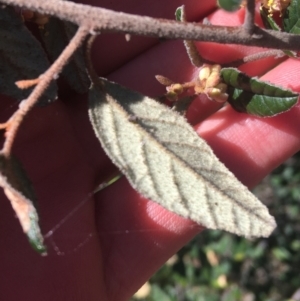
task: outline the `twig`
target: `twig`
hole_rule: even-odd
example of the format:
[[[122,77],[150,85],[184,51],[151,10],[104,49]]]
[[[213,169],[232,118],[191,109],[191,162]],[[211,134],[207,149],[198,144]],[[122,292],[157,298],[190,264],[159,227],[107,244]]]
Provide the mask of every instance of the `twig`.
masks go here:
[[[247,0],[247,1],[245,9],[245,17],[243,25],[244,30],[249,34],[252,35],[254,32],[255,26],[254,22],[255,16],[255,0]]]
[[[272,57],[279,58],[285,56],[285,53],[281,50],[268,50],[266,51],[265,51],[249,55],[243,58],[233,61],[229,62],[231,63],[222,64],[222,67],[230,67],[239,66],[242,64],[258,60],[268,57]]]
[[[96,37],[96,35],[92,35],[87,39],[86,43],[85,56],[85,60],[88,74],[92,83],[95,85],[101,85],[97,73],[94,68],[93,65],[91,58],[91,49],[93,44]]]
[[[87,26],[82,25],[78,30],[68,45],[57,59],[45,73],[40,76],[40,80],[28,98],[20,103],[18,111],[15,112],[8,122],[7,130],[5,135],[6,139],[2,150],[5,155],[9,156],[11,151],[12,146],[19,127],[23,120],[26,115],[35,104],[39,98],[44,92],[51,82],[63,68],[66,65],[73,54],[80,46],[88,34],[91,28]]]
[[[255,26],[254,34],[260,39],[255,38],[240,27],[232,27],[185,23],[178,22],[128,14],[91,6],[87,5],[77,4],[68,1],[54,0],[41,1],[39,0],[0,0],[1,3],[22,7],[42,13],[58,17],[63,20],[67,20],[80,25],[89,23],[94,30],[110,32],[118,32],[130,34],[150,36],[172,39],[179,39],[207,41],[226,44],[239,44],[244,45],[278,49],[286,49],[299,51],[300,47],[300,35],[262,29]]]
[[[204,61],[199,52],[193,40],[184,40],[184,46],[186,50],[187,54],[192,65],[193,65],[196,67],[200,67],[204,62]],[[181,19],[180,21],[182,22],[186,22],[186,18],[185,7],[183,4],[182,8]]]

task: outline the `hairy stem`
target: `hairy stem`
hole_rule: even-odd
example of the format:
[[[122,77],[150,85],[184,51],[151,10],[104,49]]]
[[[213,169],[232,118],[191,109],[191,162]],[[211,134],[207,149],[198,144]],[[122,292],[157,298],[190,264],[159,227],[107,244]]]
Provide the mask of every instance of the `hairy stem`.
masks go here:
[[[184,46],[188,55],[190,61],[192,65],[193,65],[196,67],[200,67],[204,62],[193,40],[184,40]],[[184,22],[188,21],[186,19],[185,9],[184,4],[182,7],[181,20],[179,21]]]
[[[243,25],[244,30],[250,35],[254,33],[255,26],[254,22],[255,14],[255,0],[247,0],[245,15],[245,17]]]
[[[18,130],[25,116],[36,103],[41,95],[42,95],[51,82],[51,81],[55,79],[62,70],[76,50],[80,47],[82,43],[89,33],[91,27],[82,25],[78,30],[68,45],[57,59],[45,73],[41,75],[38,83],[28,98],[20,103],[18,111],[15,112],[8,122],[7,130],[5,135],[6,137],[2,151],[5,155],[9,156],[11,151],[14,140]]]
[[[197,40],[228,44],[238,44],[278,49],[300,50],[300,36],[271,30],[267,30],[255,27],[252,35],[248,33],[241,27],[232,27],[185,23],[178,22],[128,14],[91,6],[87,5],[77,4],[68,1],[54,0],[41,1],[39,0],[0,0],[1,3],[22,7],[45,14],[55,16],[61,19],[70,21],[80,25],[89,23],[91,27],[95,30],[110,32],[120,32],[130,34],[150,36],[173,39]]]
[[[222,64],[222,67],[237,67],[243,64],[269,57],[281,58],[286,55],[285,54],[282,50],[269,50],[261,52],[252,54],[240,59],[224,64]]]
[[[93,85],[99,85],[100,81],[99,82],[99,78],[93,66],[93,64],[91,58],[91,49],[93,44],[96,37],[96,35],[92,35],[87,39],[86,43],[85,52],[85,60],[88,74]]]

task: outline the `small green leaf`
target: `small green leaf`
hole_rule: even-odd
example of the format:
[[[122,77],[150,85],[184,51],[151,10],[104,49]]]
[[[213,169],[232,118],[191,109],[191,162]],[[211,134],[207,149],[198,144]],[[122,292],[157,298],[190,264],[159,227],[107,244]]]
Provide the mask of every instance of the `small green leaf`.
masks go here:
[[[7,95],[19,100],[27,99],[32,90],[32,88],[24,90],[19,89],[15,84],[16,81],[30,79],[36,79],[49,68],[49,63],[43,49],[40,44],[24,25],[20,17],[16,13],[14,9],[10,7],[0,8],[0,89],[0,93]],[[56,98],[57,88],[55,83],[52,83],[41,98],[39,103],[48,103]]]
[[[72,23],[65,21],[60,20],[52,17],[47,24],[45,24],[43,28],[40,29],[42,39],[43,39],[46,49],[52,61],[56,60],[63,50],[69,43],[70,39],[74,36],[78,28],[78,26]],[[72,89],[78,93],[82,94],[88,92],[90,85],[90,81],[88,75],[86,71],[84,49],[83,47],[80,47],[72,57],[70,61],[64,68],[62,72],[62,76],[68,83]]]
[[[160,287],[157,285],[155,284],[151,286],[151,296],[153,300],[158,301],[172,301],[171,297]]]
[[[46,249],[43,243],[43,238],[38,223],[38,215],[35,208],[36,198],[31,186],[31,184],[24,170],[18,161],[13,157],[8,157],[1,153],[0,154],[0,185],[4,190],[4,192],[9,200],[18,218],[24,233],[26,234],[31,245],[36,251],[44,255],[46,254]]]
[[[181,6],[177,8],[175,12],[175,17],[176,21],[180,21],[180,22],[182,21],[182,17],[184,13],[184,6]]]
[[[277,248],[273,248],[272,251],[273,255],[277,260],[281,261],[288,260],[291,256],[290,252],[286,249],[282,247],[275,247]]]
[[[242,2],[242,0],[218,0],[218,5],[223,9],[231,12],[235,11],[239,9]]]
[[[281,31],[281,29],[273,18],[273,15],[269,14],[267,9],[263,7],[261,7],[260,12],[261,17],[264,24],[267,29],[272,29],[277,31]],[[297,57],[297,56],[296,52],[288,50],[283,50],[284,53],[290,57]]]
[[[273,18],[273,15],[269,14],[267,9],[266,8],[262,6],[260,9],[260,14],[265,27],[268,29],[272,29],[277,31],[281,31],[281,29]]]
[[[295,34],[300,34],[300,4],[298,0],[292,0],[290,4],[286,10],[283,17],[283,27],[284,31]]]
[[[287,111],[297,103],[299,94],[289,90],[281,88],[259,80],[256,78],[252,78],[234,68],[224,68],[220,71],[224,82],[228,85],[227,93],[229,94],[228,101],[237,111],[246,113],[262,117],[270,117]]]

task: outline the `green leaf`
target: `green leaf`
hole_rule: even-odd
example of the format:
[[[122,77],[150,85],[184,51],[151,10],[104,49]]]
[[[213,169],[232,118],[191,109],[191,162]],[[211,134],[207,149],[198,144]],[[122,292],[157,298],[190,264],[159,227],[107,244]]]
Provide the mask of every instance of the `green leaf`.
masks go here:
[[[300,4],[298,0],[292,0],[290,4],[286,10],[283,17],[283,27],[284,31],[295,34],[300,34]]]
[[[273,15],[269,14],[267,9],[263,7],[261,7],[260,12],[261,17],[264,24],[267,29],[272,29],[277,31],[281,31],[281,29],[273,18]],[[288,50],[283,50],[283,52],[287,55],[291,57],[297,57],[297,56],[296,52]]]
[[[260,10],[260,14],[265,27],[268,29],[272,29],[277,31],[281,31],[281,29],[273,18],[273,15],[269,14],[267,9],[265,7],[261,7]]]
[[[228,101],[237,111],[246,113],[262,117],[267,117],[274,116],[289,110],[297,103],[299,94],[289,90],[281,88],[259,80],[256,78],[252,78],[234,68],[223,68],[221,71],[221,75],[224,81],[228,86],[227,92],[229,96]]]
[[[261,17],[264,24],[267,29],[272,29],[277,31],[281,31],[281,29],[273,18],[273,15],[269,14],[267,9],[263,7],[261,7],[260,12]],[[288,50],[283,50],[283,52],[287,55],[291,57],[297,57],[297,56],[296,52]]]
[[[242,0],[218,0],[218,5],[223,9],[231,12],[235,11],[239,9],[242,2]]]
[[[290,259],[291,255],[289,251],[286,249],[282,247],[275,247],[277,248],[273,248],[272,251],[273,255],[277,260],[282,261]]]
[[[176,112],[152,99],[114,83],[109,82],[104,79],[100,79],[101,85],[92,87],[89,94],[89,115],[95,133],[107,154],[125,175],[133,187],[145,197],[157,202],[167,209],[186,218],[189,218],[198,223],[212,229],[220,229],[248,237],[261,236],[268,237],[276,225],[273,217],[269,215],[267,208],[242,184],[235,177],[217,158],[209,146],[197,134],[184,118]]]
[[[182,21],[182,17],[184,14],[184,6],[181,6],[177,8],[175,12],[175,17],[176,21],[182,22],[180,21]]]
[[[38,215],[35,208],[36,198],[31,186],[31,184],[24,170],[15,157],[8,157],[1,153],[0,154],[0,185],[4,190],[4,192],[9,200],[18,218],[24,233],[26,234],[31,245],[36,251],[44,255],[46,254],[46,249],[43,243],[43,238],[38,223]]]
[[[49,68],[49,63],[43,49],[40,44],[24,25],[20,17],[18,16],[13,8],[8,7],[0,9],[0,89],[0,93],[7,95],[19,100],[22,100],[28,97],[32,90],[32,88],[24,90],[19,89],[14,83],[19,80],[33,79],[37,78]],[[55,99],[57,91],[56,84],[52,83],[41,98],[39,103],[47,103]]]
[[[151,286],[151,296],[153,301],[172,301],[171,297],[163,290],[159,286],[154,284],[154,285]]]
[[[56,60],[63,50],[69,43],[69,42],[76,32],[78,28],[78,26],[72,23],[54,18],[50,18],[49,22],[40,29],[42,39],[43,39],[46,49],[52,61]],[[70,61],[64,68],[62,72],[62,76],[68,83],[73,90],[80,94],[87,93],[91,83],[90,82],[87,72],[86,72],[84,48],[80,47],[72,57]]]

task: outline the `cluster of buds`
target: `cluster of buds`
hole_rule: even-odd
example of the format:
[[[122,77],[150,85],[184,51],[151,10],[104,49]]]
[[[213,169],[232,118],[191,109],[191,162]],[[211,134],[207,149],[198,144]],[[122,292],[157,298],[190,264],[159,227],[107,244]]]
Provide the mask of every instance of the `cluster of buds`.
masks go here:
[[[220,74],[221,69],[221,65],[212,65],[204,64],[199,71],[199,74],[197,79],[190,82],[182,83],[175,83],[169,79],[161,75],[157,75],[156,78],[160,83],[166,86],[167,93],[165,95],[168,99],[176,102],[183,93],[190,94],[189,90],[193,89],[193,94],[205,94],[211,99],[223,103],[227,101],[228,95],[226,92],[227,90],[227,85],[222,82]]]
[[[269,14],[271,15],[276,12],[278,12],[281,14],[290,4],[291,0],[262,0],[262,7],[263,7],[267,9]]]
[[[227,101],[228,95],[226,92],[227,90],[227,85],[221,81],[220,70],[221,72],[221,66],[216,64],[217,65],[212,65],[204,64],[199,71],[198,79],[194,88],[197,95],[202,93],[206,94],[209,98],[222,103]]]

